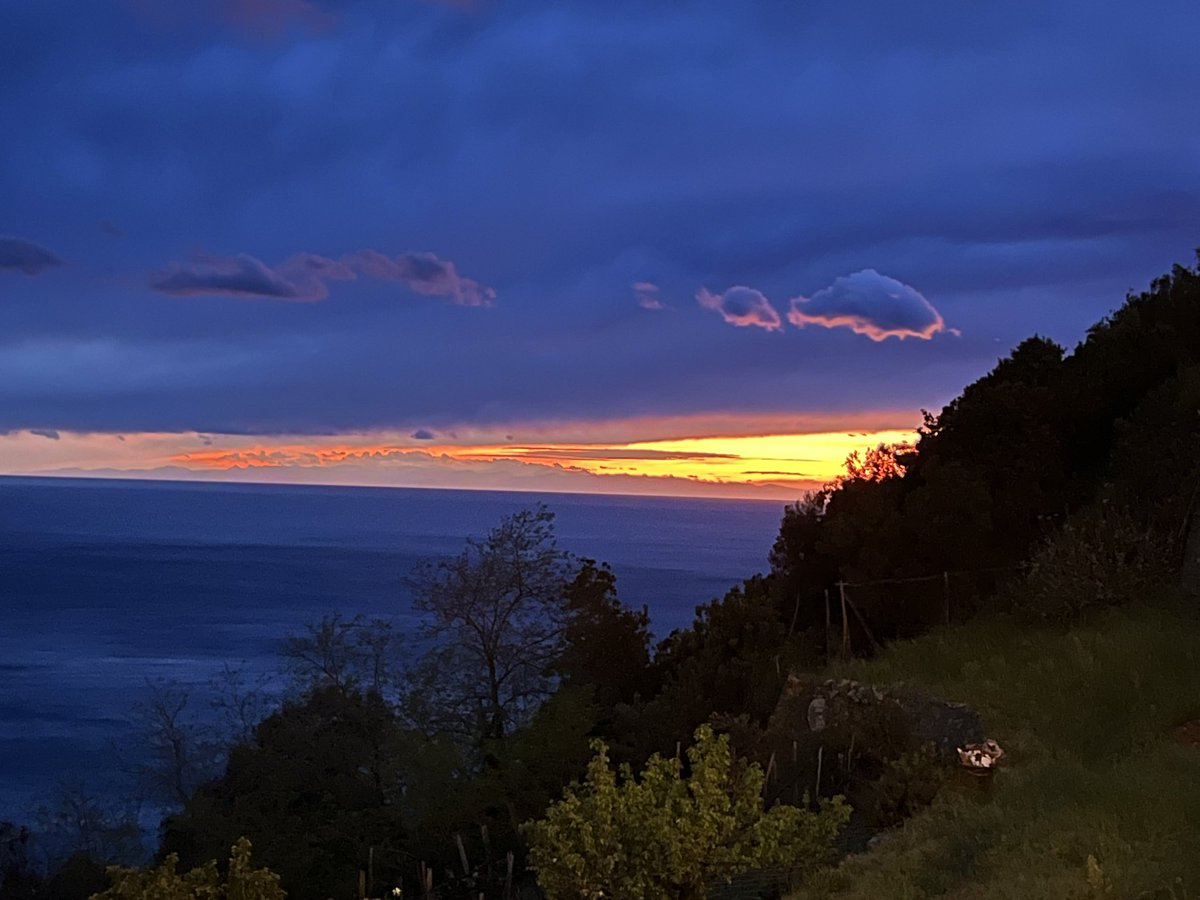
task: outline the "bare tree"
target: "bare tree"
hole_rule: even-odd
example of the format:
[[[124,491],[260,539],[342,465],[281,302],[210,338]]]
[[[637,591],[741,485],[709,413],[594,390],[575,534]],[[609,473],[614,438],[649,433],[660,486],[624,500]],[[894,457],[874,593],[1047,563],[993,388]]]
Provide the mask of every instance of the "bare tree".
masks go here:
[[[215,775],[221,763],[223,746],[210,724],[196,713],[189,688],[170,681],[147,682],[147,694],[133,706],[133,722],[141,740],[130,748],[118,748],[128,770],[137,778],[148,797],[172,807],[182,807],[199,785]]]
[[[210,681],[213,696],[209,703],[216,716],[222,742],[228,746],[252,743],[256,727],[279,707],[278,689],[274,689],[268,676],[259,674],[251,683],[246,673],[231,666],[227,663],[220,674]]]
[[[308,626],[305,633],[288,637],[282,651],[296,687],[303,693],[324,687],[332,687],[342,694],[363,693],[386,697],[390,686],[402,640],[388,621],[379,619],[369,620],[360,615],[345,620],[339,613],[324,617],[318,624]]]
[[[139,816],[140,811],[136,804],[120,809],[105,805],[81,783],[60,784],[54,805],[39,807],[35,817],[39,837],[47,845],[47,854],[54,863],[77,853],[82,853],[98,861],[127,864],[138,863],[144,854]]]
[[[431,646],[409,673],[406,710],[417,725],[427,731],[449,732],[478,741],[499,740],[527,721],[552,688],[552,666],[562,652],[567,613],[566,597],[571,571],[571,557],[556,548],[552,513],[541,505],[509,515],[481,541],[471,539],[459,556],[427,565],[417,573],[414,606],[427,617],[422,633]]]

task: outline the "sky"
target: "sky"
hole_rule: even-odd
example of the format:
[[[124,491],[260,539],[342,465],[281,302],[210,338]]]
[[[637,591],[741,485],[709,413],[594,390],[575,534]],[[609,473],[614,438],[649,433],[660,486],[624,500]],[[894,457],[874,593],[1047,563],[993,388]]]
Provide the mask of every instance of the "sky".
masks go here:
[[[1073,347],[1093,323],[1200,246],[1200,5],[1193,0],[928,2],[749,0],[695,3],[369,0],[0,0],[0,474],[55,474],[789,498],[835,477],[850,450],[911,438],[925,408],[936,411],[1034,332]]]

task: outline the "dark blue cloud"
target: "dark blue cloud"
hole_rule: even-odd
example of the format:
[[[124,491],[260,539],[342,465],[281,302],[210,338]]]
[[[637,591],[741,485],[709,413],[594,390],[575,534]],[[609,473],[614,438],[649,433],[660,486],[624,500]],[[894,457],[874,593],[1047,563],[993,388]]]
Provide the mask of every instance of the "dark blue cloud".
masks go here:
[[[183,296],[209,295],[306,301],[320,300],[328,296],[328,281],[352,281],[361,274],[371,278],[402,282],[409,290],[422,295],[443,297],[463,306],[489,306],[495,298],[495,291],[457,273],[453,263],[426,252],[408,252],[391,258],[374,250],[362,250],[335,260],[304,252],[273,268],[247,253],[226,258],[205,256],[188,263],[174,263],[151,278],[149,287],[161,293]]]
[[[3,230],[36,236],[72,263],[50,278],[6,278],[0,292],[0,429],[38,423],[53,427],[331,430],[346,427],[444,428],[457,422],[849,404],[935,406],[1030,331],[1073,342],[1085,326],[1174,262],[1190,259],[1200,219],[1199,118],[1194,114],[1200,8],[1191,0],[1150,0],[1147,4],[1041,3],[817,4],[698,1],[687,9],[621,0],[479,2],[471,6],[385,0],[226,0],[205,4],[5,3],[0,121],[16,124],[0,143]],[[689,300],[700,286],[752,285],[782,316],[784,299],[870,268],[913,287],[964,336],[957,341],[866,341],[847,328],[791,328],[756,341],[754,328],[730,328]],[[168,302],[146,283],[151,271],[160,290],[302,301],[335,291],[334,303]],[[920,304],[908,304],[891,328],[927,328]],[[718,313],[754,317],[754,307],[722,294]],[[397,290],[439,297],[444,303],[394,303]],[[671,314],[647,315],[631,298],[636,302],[672,302]],[[221,247],[227,258],[196,257],[196,247]],[[481,315],[457,307],[491,302],[497,307]],[[122,241],[95,226],[119,221]],[[862,321],[885,322],[876,303]]]
[[[230,258],[208,258],[189,263],[177,263],[151,278],[150,286],[158,292],[175,295],[226,295],[242,297],[261,297],[291,300],[317,300],[327,296],[326,278],[351,278],[352,274],[331,260],[309,257],[291,262],[277,271],[246,253]]]
[[[49,250],[31,241],[18,237],[7,235],[0,235],[0,270],[17,271],[30,276],[36,276],[47,269],[63,265],[62,260]]]

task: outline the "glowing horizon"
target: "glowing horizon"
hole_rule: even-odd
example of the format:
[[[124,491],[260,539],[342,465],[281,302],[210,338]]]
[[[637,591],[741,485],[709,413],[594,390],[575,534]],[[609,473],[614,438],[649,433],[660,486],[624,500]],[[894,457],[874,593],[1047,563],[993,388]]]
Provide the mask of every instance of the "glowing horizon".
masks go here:
[[[492,429],[452,430],[435,435],[431,432],[328,435],[88,434],[23,432],[7,436],[7,474],[189,479],[381,486],[788,499],[829,482],[843,472],[845,458],[854,450],[913,439],[914,429],[895,426],[908,413],[871,416],[815,418],[803,423],[814,430],[754,434],[764,426],[780,426],[779,419],[730,416],[692,421],[583,422],[527,426],[520,435]],[[719,434],[695,426],[716,424],[733,433]],[[584,440],[549,440],[554,430]],[[655,436],[635,439],[636,432]]]

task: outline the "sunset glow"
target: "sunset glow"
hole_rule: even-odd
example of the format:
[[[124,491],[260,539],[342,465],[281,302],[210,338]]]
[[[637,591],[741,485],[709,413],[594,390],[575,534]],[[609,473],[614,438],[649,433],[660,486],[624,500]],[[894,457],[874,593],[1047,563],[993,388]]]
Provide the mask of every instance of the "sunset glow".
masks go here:
[[[779,434],[676,435],[679,424],[625,422],[564,425],[565,432],[614,434],[635,429],[672,436],[638,440],[529,440],[542,427],[530,427],[531,434],[499,436],[482,431],[437,435],[431,440],[391,434],[250,438],[234,435],[165,434],[113,435],[59,434],[55,438],[29,433],[4,437],[9,457],[27,456],[23,474],[85,475],[405,486],[454,487],[791,499],[839,476],[848,453],[880,444],[912,440],[913,430],[893,427],[858,430],[828,430]],[[80,465],[98,459],[105,461],[102,467]],[[750,421],[727,421],[726,425],[750,426]]]

